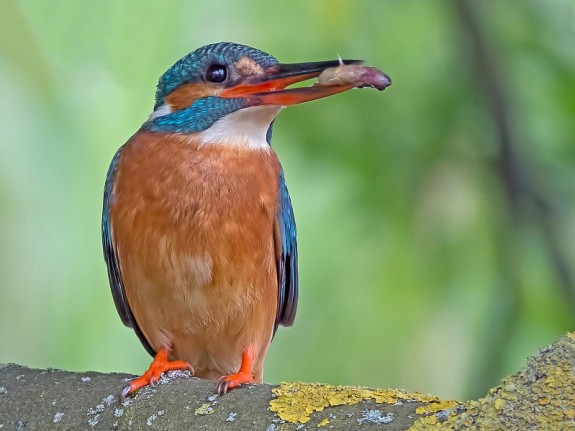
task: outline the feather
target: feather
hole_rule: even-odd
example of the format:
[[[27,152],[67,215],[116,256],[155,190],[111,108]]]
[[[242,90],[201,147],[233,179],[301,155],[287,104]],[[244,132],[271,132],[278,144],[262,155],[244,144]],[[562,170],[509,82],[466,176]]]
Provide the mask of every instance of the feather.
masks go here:
[[[274,235],[276,254],[276,262],[278,278],[278,305],[274,331],[277,329],[278,325],[289,326],[293,324],[296,315],[298,296],[298,274],[296,228],[295,221],[289,193],[286,185],[283,170],[281,170],[279,180],[278,209],[275,224]]]
[[[121,147],[113,157],[107,175],[105,184],[103,205],[102,222],[102,237],[104,257],[107,265],[109,281],[115,305],[118,313],[125,326],[133,328],[146,350],[154,357],[155,351],[151,346],[145,337],[137,324],[127,300],[123,282],[116,248],[113,241],[112,228],[110,218],[110,208],[113,198],[114,183],[122,149]]]

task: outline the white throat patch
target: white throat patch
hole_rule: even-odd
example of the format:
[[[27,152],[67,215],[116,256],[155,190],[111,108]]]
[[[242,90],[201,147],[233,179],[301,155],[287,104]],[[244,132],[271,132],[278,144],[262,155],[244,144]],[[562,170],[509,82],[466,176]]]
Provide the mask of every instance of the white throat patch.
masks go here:
[[[148,120],[149,121],[154,119],[158,117],[164,116],[169,114],[173,111],[172,110],[171,106],[167,104],[162,104],[164,105],[159,106],[156,110],[149,115]]]
[[[207,129],[198,133],[200,142],[204,144],[237,146],[255,149],[268,149],[269,145],[266,140],[266,134],[271,123],[279,113],[283,107],[281,106],[266,105],[241,109],[225,116],[217,121]]]

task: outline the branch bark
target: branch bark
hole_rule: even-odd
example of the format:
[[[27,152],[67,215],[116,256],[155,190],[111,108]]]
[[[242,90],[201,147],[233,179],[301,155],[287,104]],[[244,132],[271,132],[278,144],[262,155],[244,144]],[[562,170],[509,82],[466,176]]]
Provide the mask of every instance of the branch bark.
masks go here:
[[[41,429],[72,430],[150,430],[154,429],[171,430],[309,430],[323,427],[333,430],[373,429],[404,430],[544,429],[549,430],[575,429],[575,333],[569,333],[551,346],[541,349],[538,355],[530,359],[524,369],[506,379],[483,398],[470,402],[442,401],[435,397],[398,390],[385,390],[303,383],[272,385],[255,385],[234,391],[221,398],[214,395],[215,382],[192,378],[186,373],[174,373],[164,378],[154,387],[146,388],[120,406],[117,400],[119,390],[131,376],[125,374],[88,372],[78,373],[59,370],[37,370],[14,364],[0,365],[0,428],[20,431]]]

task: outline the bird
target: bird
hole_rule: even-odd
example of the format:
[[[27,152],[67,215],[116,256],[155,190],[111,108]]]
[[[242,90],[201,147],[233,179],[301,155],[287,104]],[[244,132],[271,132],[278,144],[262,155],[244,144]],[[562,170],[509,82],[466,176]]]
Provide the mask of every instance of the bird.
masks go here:
[[[358,63],[355,59],[286,64],[258,49],[230,42],[222,42],[204,46],[182,57],[159,78],[153,111],[142,125],[113,156],[105,180],[102,220],[102,240],[110,287],[117,311],[124,325],[133,328],[144,347],[154,358],[148,370],[122,389],[120,400],[159,380],[163,373],[172,370],[188,370],[197,377],[217,380],[216,392],[221,395],[244,384],[263,382],[263,361],[278,326],[291,326],[295,320],[298,298],[298,257],[294,214],[282,167],[271,145],[272,126],[277,115],[285,107],[329,96],[347,90],[352,86],[314,86],[287,89],[289,85],[316,77],[329,68]]]

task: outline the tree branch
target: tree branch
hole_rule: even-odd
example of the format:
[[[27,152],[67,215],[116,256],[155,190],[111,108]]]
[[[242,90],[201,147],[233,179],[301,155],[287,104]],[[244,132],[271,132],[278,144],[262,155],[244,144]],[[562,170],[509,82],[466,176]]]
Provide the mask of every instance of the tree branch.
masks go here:
[[[500,386],[490,390],[486,397],[470,402],[442,401],[435,397],[398,390],[385,390],[301,383],[273,385],[255,385],[234,391],[221,398],[214,395],[215,382],[190,377],[187,373],[174,373],[164,378],[154,387],[144,389],[120,406],[116,397],[129,375],[91,372],[77,373],[58,370],[37,370],[14,364],[0,365],[0,428],[22,431],[29,429],[148,430],[263,430],[272,431],[323,428],[337,430],[369,429],[414,430],[533,429],[567,429],[575,427],[575,372],[575,333],[570,333],[551,346],[542,349],[536,357],[530,359],[522,371],[505,379]]]

